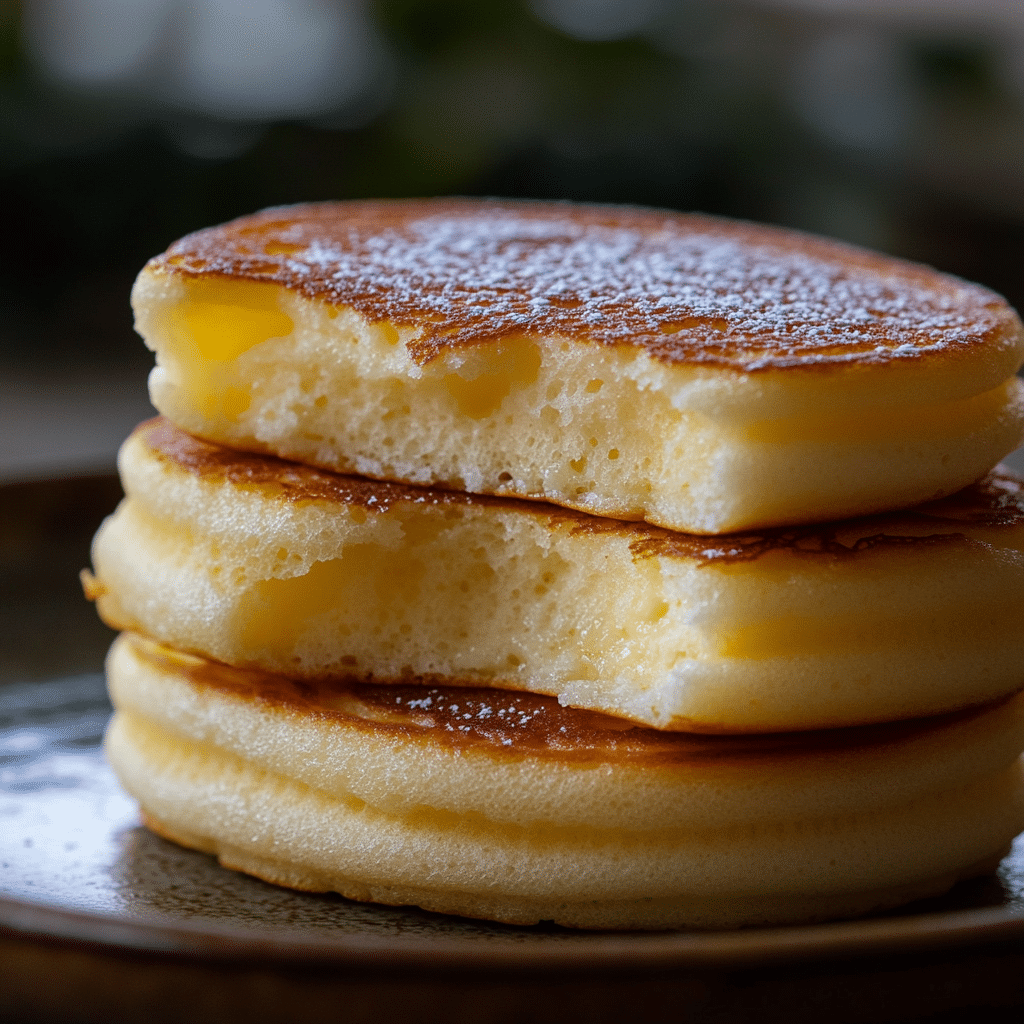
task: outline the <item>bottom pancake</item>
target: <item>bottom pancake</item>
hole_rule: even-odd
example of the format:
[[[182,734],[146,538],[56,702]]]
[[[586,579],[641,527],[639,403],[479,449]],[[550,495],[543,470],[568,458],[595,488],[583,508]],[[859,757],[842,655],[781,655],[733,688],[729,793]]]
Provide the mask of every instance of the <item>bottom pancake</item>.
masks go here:
[[[827,732],[751,737],[696,736],[650,730],[601,715],[561,707],[551,698],[501,691],[328,682],[314,684],[232,669],[127,634],[116,642],[107,667],[116,714],[107,738],[109,760],[155,831],[262,878],[299,889],[339,892],[348,897],[523,924],[546,920],[586,928],[707,928],[811,921],[866,913],[946,890],[959,879],[990,870],[1024,823],[1024,781],[1018,756],[1024,745],[1024,697],[929,720]]]

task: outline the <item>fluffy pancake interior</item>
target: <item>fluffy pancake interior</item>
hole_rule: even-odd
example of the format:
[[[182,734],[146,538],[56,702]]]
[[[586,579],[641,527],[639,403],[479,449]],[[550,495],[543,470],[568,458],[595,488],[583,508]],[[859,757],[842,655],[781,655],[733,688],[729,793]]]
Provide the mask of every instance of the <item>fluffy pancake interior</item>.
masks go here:
[[[303,684],[216,666],[136,638],[122,638],[108,663],[112,697],[119,710],[107,742],[113,765],[161,830],[249,870],[299,887],[332,888],[360,897],[367,890],[418,894],[415,903],[462,913],[475,899],[487,916],[519,921],[547,917],[592,926],[728,925],[856,912],[941,888],[1000,852],[1024,821],[1024,791],[1015,757],[1024,741],[1023,698],[929,722],[826,734],[754,739],[656,733],[560,707],[543,697],[435,689],[433,705],[406,688]],[[514,719],[491,725],[502,709]],[[469,723],[459,712],[465,706],[475,710]]]
[[[910,717],[978,703],[1019,688],[1024,644],[1018,624],[1024,611],[1024,522],[1019,483],[1004,475],[956,499],[890,517],[708,541],[637,524],[600,520],[537,505],[388,486],[336,476],[262,457],[245,457],[190,438],[165,423],[142,427],[124,447],[121,464],[129,499],[96,537],[94,592],[106,621],[230,663],[313,677],[359,672],[382,680],[433,676],[553,694],[566,704],[614,713],[660,727],[721,731],[799,729]]]
[[[963,324],[948,324],[920,349],[900,344],[893,306],[891,338],[876,324],[860,328],[879,343],[848,363],[806,362],[799,352],[751,372],[759,347],[723,315],[662,317],[652,329],[658,344],[598,344],[584,334],[597,323],[583,298],[571,300],[581,309],[575,334],[526,329],[476,343],[432,344],[426,359],[421,341],[432,315],[417,320],[332,300],[286,268],[301,266],[303,247],[292,246],[292,263],[278,265],[278,240],[267,236],[267,271],[255,271],[233,250],[194,259],[190,247],[143,270],[134,293],[138,330],[158,355],[150,386],[155,406],[187,429],[222,442],[349,472],[416,483],[441,483],[470,491],[540,498],[602,515],[645,519],[672,529],[710,533],[751,527],[831,519],[907,505],[956,490],[979,477],[1024,438],[1024,402],[1014,373],[1024,356],[1024,336],[1014,315],[996,297],[919,268],[906,279],[906,317],[915,299],[949,304],[956,289],[963,291]],[[660,346],[687,347],[686,338],[706,335],[730,354],[725,366],[663,358]],[[833,298],[837,330],[867,313]],[[986,320],[986,342],[967,345],[969,315]],[[756,314],[738,302],[734,318],[756,320]],[[903,264],[865,273],[908,274]],[[333,252],[329,244],[311,242],[309,252]],[[782,318],[777,325],[783,339],[794,325]],[[776,256],[784,263],[792,256],[781,243]],[[324,269],[311,256],[310,273]]]

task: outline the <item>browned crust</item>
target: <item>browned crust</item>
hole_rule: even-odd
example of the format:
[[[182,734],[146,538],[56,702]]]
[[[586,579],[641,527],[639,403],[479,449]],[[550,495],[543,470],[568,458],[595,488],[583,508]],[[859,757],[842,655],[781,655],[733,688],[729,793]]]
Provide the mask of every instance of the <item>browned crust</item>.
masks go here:
[[[962,492],[908,510],[830,523],[727,534],[713,537],[675,532],[646,524],[593,516],[552,505],[399,484],[334,473],[266,455],[240,452],[194,437],[161,417],[139,425],[135,432],[158,458],[203,479],[268,490],[287,502],[321,501],[359,507],[371,513],[387,511],[397,504],[458,505],[510,509],[546,520],[552,528],[568,523],[575,532],[613,533],[628,539],[634,558],[661,557],[689,559],[703,565],[753,561],[774,550],[809,558],[849,558],[880,547],[918,548],[963,543],[973,528],[1018,530],[1024,523],[1024,480],[998,469]],[[922,525],[937,532],[923,536],[906,535],[920,532]]]
[[[921,266],[797,232],[703,216],[637,208],[450,198],[317,204],[271,209],[187,236],[148,263],[150,270],[197,278],[224,277],[277,284],[332,306],[352,307],[371,322],[419,329],[408,350],[423,365],[450,349],[524,334],[640,348],[665,363],[711,365],[750,372],[771,368],[884,363],[899,359],[948,356],[1011,344],[1022,324],[1004,299],[989,290]]]
[[[106,585],[97,580],[93,573],[87,569],[82,569],[79,574],[79,578],[86,601],[95,602],[107,595],[108,589]]]
[[[562,706],[551,696],[412,677],[398,681],[359,678],[295,679],[257,669],[237,668],[194,655],[183,655],[140,637],[131,637],[134,655],[163,671],[174,673],[198,691],[208,690],[279,713],[330,722],[380,736],[436,744],[455,750],[475,750],[502,759],[528,756],[577,763],[691,766],[704,769],[753,767],[767,759],[777,763],[884,747],[922,737],[989,712],[993,706],[1015,698],[927,718],[841,728],[769,734],[722,734],[658,730],[602,713]]]

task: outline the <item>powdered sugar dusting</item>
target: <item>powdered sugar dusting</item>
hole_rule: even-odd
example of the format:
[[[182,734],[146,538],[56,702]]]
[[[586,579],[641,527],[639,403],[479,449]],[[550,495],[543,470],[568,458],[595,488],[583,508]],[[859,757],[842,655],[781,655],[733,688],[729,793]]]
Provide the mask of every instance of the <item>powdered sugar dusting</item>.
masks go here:
[[[311,298],[356,309],[369,319],[420,328],[412,353],[424,363],[448,348],[522,334],[565,337],[604,344],[641,346],[663,361],[726,365],[745,370],[834,362],[881,362],[992,344],[1013,344],[1021,325],[1004,301],[992,292],[926,268],[798,233],[699,216],[621,208],[463,200],[425,200],[326,204],[273,210],[186,237],[152,263],[155,267],[191,275],[227,275],[282,284]]]

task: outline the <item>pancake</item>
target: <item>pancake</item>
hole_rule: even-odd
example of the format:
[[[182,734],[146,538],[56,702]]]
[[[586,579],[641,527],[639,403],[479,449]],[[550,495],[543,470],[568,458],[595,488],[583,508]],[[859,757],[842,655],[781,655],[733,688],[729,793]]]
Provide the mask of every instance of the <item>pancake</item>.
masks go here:
[[[1024,696],[942,718],[852,730],[759,737],[704,737],[631,727],[622,720],[561,707],[549,697],[450,687],[376,686],[339,680],[316,684],[222,666],[125,634],[112,649],[107,673],[117,713],[107,734],[107,755],[126,789],[139,800],[150,828],[189,847],[216,854],[225,865],[295,888],[521,924],[543,920],[589,928],[723,927],[808,921],[864,913],[947,890],[957,879],[991,869],[1024,824],[1024,782],[1018,755],[1024,744]]]
[[[274,209],[188,236],[145,266],[133,293],[137,328],[158,357],[150,392],[157,409],[188,430],[213,441],[380,479],[542,500],[604,516],[642,520],[683,532],[714,533],[836,519],[902,507],[957,491],[981,476],[1024,439],[1022,384],[1014,376],[1024,357],[1022,324],[1004,300],[984,288],[908,263],[798,233],[699,216],[626,208],[447,199],[327,204]]]
[[[312,680],[355,674],[377,682],[416,681],[507,688],[553,695],[564,704],[614,714],[661,729],[732,733],[814,729],[918,717],[989,701],[1024,686],[1024,482],[999,472],[957,495],[907,511],[836,523],[708,538],[671,532],[645,524],[593,517],[549,505],[374,482],[215,446],[158,419],[140,426],[121,450],[120,467],[128,499],[97,535],[88,587],[105,622],[226,663]]]

